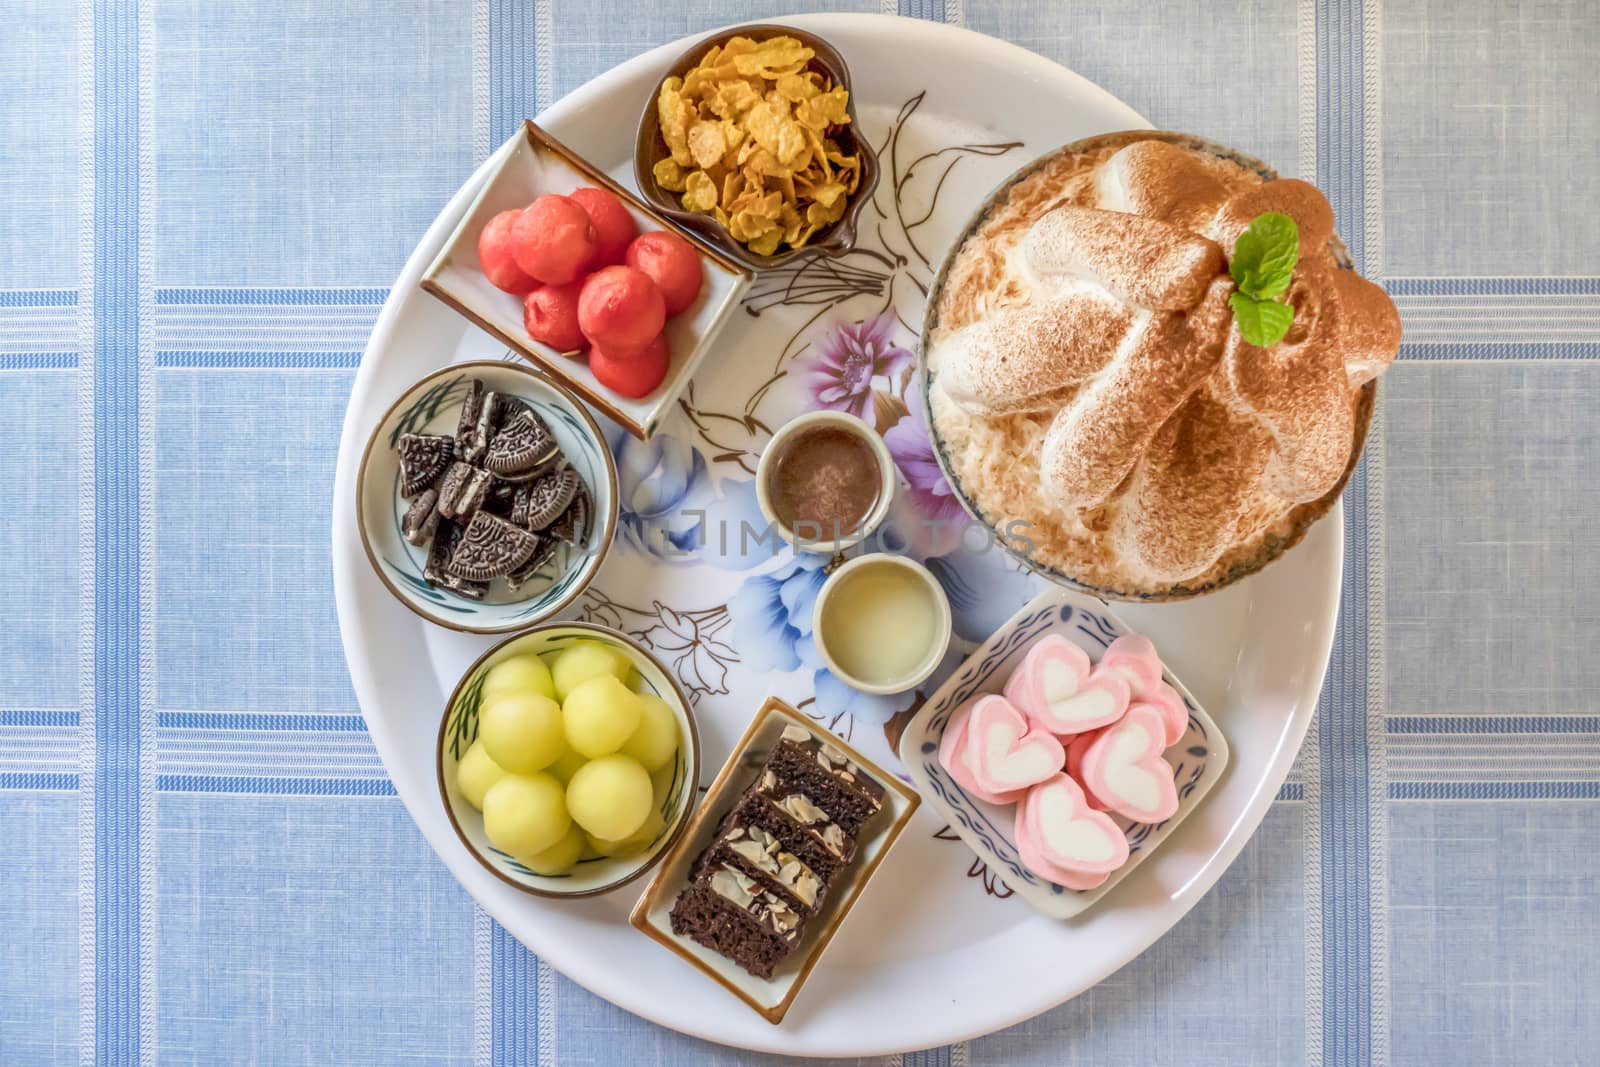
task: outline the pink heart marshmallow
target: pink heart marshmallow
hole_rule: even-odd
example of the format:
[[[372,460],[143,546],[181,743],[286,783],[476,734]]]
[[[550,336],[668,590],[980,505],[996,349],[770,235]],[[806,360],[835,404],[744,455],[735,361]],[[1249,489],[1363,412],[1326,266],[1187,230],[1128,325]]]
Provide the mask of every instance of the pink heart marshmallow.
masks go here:
[[[1082,788],[1066,774],[1057,774],[1030,789],[1018,804],[1015,831],[1020,853],[1024,847],[1050,869],[1036,872],[1055,881],[1052,871],[1060,871],[1084,880],[1116,870],[1128,860],[1129,848],[1126,836],[1107,815],[1089,807]]]
[[[1126,634],[1115,639],[1108,647],[1097,669],[1115,673],[1128,682],[1132,701],[1153,705],[1161,712],[1164,724],[1165,745],[1170,746],[1179,742],[1187,731],[1188,711],[1180,694],[1164,680],[1164,669],[1154,645],[1147,637],[1137,634]]]
[[[1083,755],[1100,734],[1101,730],[1096,730],[1074,736],[1066,746],[1066,757],[1065,770],[1084,790],[1089,806],[1100,811],[1107,810],[1108,806],[1099,800],[1088,787],[1082,775],[1082,763]]]
[[[941,738],[939,749],[940,763],[960,788],[975,798],[992,804],[1003,805],[1013,804],[1022,798],[1023,790],[995,794],[983,789],[973,777],[967,757],[970,714],[973,702],[969,702],[955,713],[949,721]]]
[[[1082,773],[1086,787],[1113,811],[1142,823],[1159,823],[1171,817],[1177,811],[1178,799],[1171,765],[1162,757],[1165,729],[1160,712],[1152,706],[1135,703],[1121,721],[1105,729],[1082,755]]]
[[[1176,745],[1187,734],[1189,717],[1187,707],[1180,693],[1171,685],[1162,680],[1153,692],[1134,696],[1133,701],[1155,707],[1162,715],[1164,726],[1164,741],[1167,748]]]
[[[1030,727],[1029,720],[1003,696],[987,695],[978,698],[972,705],[969,714],[966,761],[975,781],[987,793],[999,795],[1030,787],[1060,772],[1064,765],[1065,753],[1058,739],[1044,730]]]
[[[1030,839],[1018,837],[1018,851],[1023,864],[1034,873],[1065,888],[1076,890],[1091,890],[1101,885],[1110,877],[1110,873],[1086,874],[1055,865],[1037,851]]]
[[[1035,641],[1006,683],[1005,694],[1039,729],[1066,736],[1078,734],[1104,726],[1119,719],[1126,710],[1131,694],[1127,681],[1120,675],[1094,668],[1081,648],[1060,635],[1052,634]]]

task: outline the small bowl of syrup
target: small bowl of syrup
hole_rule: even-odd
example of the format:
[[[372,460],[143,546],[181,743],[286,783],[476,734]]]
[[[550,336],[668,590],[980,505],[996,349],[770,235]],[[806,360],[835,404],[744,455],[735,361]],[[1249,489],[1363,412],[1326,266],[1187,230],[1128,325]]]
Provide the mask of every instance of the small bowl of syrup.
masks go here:
[[[761,455],[756,476],[757,501],[764,515],[782,537],[799,548],[836,553],[869,537],[888,515],[896,486],[894,461],[880,435],[863,420],[841,411],[815,411],[799,417],[781,427]]]
[[[820,590],[813,610],[813,631],[823,664],[847,685],[862,692],[884,695],[908,691],[929,677],[943,659],[951,638],[952,616],[948,600],[936,577],[925,567],[910,558],[886,553],[870,553],[853,559],[834,570]]]

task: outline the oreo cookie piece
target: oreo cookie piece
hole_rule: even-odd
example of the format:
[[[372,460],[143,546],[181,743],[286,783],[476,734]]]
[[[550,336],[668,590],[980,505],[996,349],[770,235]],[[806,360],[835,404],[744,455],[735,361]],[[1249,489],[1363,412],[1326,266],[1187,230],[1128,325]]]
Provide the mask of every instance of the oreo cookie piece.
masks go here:
[[[467,600],[480,601],[486,597],[490,587],[489,583],[466,580],[451,574],[447,568],[455,550],[463,539],[463,532],[460,526],[445,520],[441,520],[436,531],[424,569],[424,578],[431,586],[453,592]]]
[[[551,468],[564,464],[564,458],[559,451],[546,462],[524,471],[512,474],[501,474],[496,477],[515,486],[527,486],[548,472]]]
[[[465,525],[483,505],[488,496],[493,476],[483,470],[463,464],[457,464],[452,466],[440,488],[439,509],[444,516]],[[457,476],[456,467],[465,468],[465,473]]]
[[[441,518],[437,523],[423,571],[425,579],[430,585],[441,586],[447,576],[445,567],[461,535],[461,529],[447,519]]]
[[[554,538],[535,534],[540,539],[537,547],[526,563],[505,577],[508,587],[512,593],[518,592],[530,581],[540,576],[541,569],[550,561],[560,545]]]
[[[573,467],[563,466],[541,476],[517,494],[512,513],[512,521],[531,530],[542,530],[554,523],[568,508],[583,485]]]
[[[502,518],[510,518],[515,505],[516,498],[521,489],[517,484],[500,477],[493,477],[488,497],[483,506],[488,511]]]
[[[474,468],[469,476],[461,493],[456,500],[454,508],[456,520],[464,522],[469,521],[483,506],[487,500],[494,476],[482,469]]]
[[[432,538],[440,520],[437,504],[439,497],[437,490],[428,489],[415,499],[402,519],[401,526],[402,534],[408,543],[420,547],[428,544]]]
[[[480,379],[472,379],[468,387],[467,395],[463,400],[455,438],[458,457],[474,462],[481,454],[481,447],[485,447],[488,441],[476,442],[475,436],[480,418],[485,409],[485,387]],[[479,454],[474,454],[474,444],[479,446]]]
[[[475,601],[484,600],[490,588],[490,584],[457,579],[452,576],[448,576],[448,584],[444,587],[464,598]]]
[[[582,547],[588,535],[592,508],[591,502],[587,489],[580,485],[576,494],[557,520],[549,528],[549,532],[555,539],[576,547]]]
[[[474,430],[469,440],[473,451],[471,458],[474,464],[482,466],[490,444],[497,431],[496,412],[500,402],[499,395],[492,391],[485,392]]]
[[[541,418],[530,408],[525,408],[508,418],[493,435],[483,459],[483,466],[500,475],[513,475],[538,468],[554,459],[560,451],[554,436]]]
[[[490,589],[490,583],[470,581],[445,573],[437,584],[441,588],[455,593],[465,599],[479,601],[484,600]]]
[[[540,539],[537,535],[484,511],[479,511],[471,520],[460,543],[456,545],[445,568],[447,573],[461,579],[477,582],[487,582],[495,578],[507,576],[525,564],[539,546]]]
[[[459,460],[451,463],[437,486],[438,497],[437,506],[441,514],[446,518],[454,518],[456,514],[455,503],[463,491],[468,480],[476,471],[468,464]]]
[[[408,434],[400,435],[395,447],[399,457],[401,472],[401,494],[408,499],[431,487],[446,470],[454,457],[455,442],[450,436]]]
[[[496,432],[520,412],[532,410],[529,404],[520,398],[509,394],[496,394],[497,401],[493,421]]]
[[[485,390],[481,381],[474,379],[473,390],[463,404],[456,437],[457,456],[475,465],[481,464],[495,429],[495,411],[498,401],[497,394],[492,391]]]

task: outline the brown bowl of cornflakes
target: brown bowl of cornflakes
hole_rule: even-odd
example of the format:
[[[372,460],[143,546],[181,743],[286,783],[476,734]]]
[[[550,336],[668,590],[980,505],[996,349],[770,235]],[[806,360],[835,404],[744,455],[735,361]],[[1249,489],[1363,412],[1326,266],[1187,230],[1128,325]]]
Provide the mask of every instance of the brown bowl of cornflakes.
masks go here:
[[[871,197],[880,173],[876,155],[858,128],[848,68],[837,50],[816,35],[788,26],[760,24],[737,27],[700,40],[674,62],[643,111],[636,144],[635,171],[640,194],[657,209],[755,270],[771,269],[803,255],[841,255],[854,247],[859,210]]]

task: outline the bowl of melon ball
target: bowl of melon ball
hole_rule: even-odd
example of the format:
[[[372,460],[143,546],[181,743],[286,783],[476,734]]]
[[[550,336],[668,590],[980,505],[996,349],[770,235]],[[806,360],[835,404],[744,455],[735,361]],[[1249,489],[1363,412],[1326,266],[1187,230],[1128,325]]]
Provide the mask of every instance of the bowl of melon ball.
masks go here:
[[[455,688],[443,715],[438,744],[438,782],[451,823],[473,856],[499,878],[533,894],[551,897],[584,897],[609,892],[637,878],[655,864],[682,832],[696,801],[699,764],[698,738],[688,698],[673,677],[647,649],[621,633],[582,622],[545,623],[500,643],[474,663]]]

